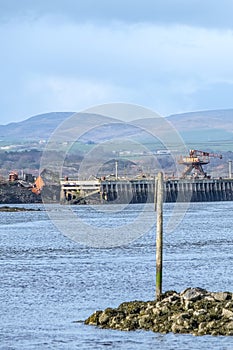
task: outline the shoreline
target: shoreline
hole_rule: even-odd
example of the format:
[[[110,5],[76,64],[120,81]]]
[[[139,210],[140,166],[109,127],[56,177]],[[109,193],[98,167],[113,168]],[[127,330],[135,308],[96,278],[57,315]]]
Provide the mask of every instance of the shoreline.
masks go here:
[[[191,334],[195,336],[207,335],[218,336],[216,335],[233,336],[233,293],[229,292],[210,292],[201,288],[188,288],[180,293],[173,291],[164,292],[160,301],[137,301],[125,302],[121,304],[116,308],[108,308],[102,311],[96,311],[90,317],[85,320],[85,324],[99,327],[124,331],[144,330],[156,332],[165,334],[170,332],[184,334]]]

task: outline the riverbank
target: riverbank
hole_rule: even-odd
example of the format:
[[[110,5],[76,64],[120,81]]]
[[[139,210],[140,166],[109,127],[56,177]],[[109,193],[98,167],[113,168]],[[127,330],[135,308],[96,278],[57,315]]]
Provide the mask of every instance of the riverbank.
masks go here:
[[[233,335],[233,293],[227,292],[209,292],[200,288],[189,288],[180,293],[173,291],[168,291],[162,295],[161,301],[147,301],[149,302],[140,301],[124,302],[117,308],[108,308],[103,311],[97,311],[84,321],[86,325],[92,325],[104,328],[108,328],[125,331],[130,331],[139,329],[162,333],[170,333],[168,332],[198,335]]]

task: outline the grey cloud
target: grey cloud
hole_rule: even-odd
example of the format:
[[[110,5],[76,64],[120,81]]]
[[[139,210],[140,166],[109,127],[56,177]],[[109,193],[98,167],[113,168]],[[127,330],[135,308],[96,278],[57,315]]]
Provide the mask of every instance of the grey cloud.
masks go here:
[[[1,118],[22,118],[42,112],[60,110],[79,110],[90,105],[115,101],[138,103],[152,108],[162,114],[170,114],[176,112],[207,108],[229,107],[232,102],[233,80],[232,62],[233,56],[233,31],[225,30],[214,30],[174,24],[150,23],[134,24],[132,20],[136,14],[142,18],[152,18],[153,12],[145,9],[140,14],[138,2],[135,1],[133,14],[129,14],[131,0],[126,2],[127,6],[120,0],[116,2],[108,0],[111,4],[119,4],[118,12],[103,6],[104,1],[93,1],[98,8],[93,7],[88,15],[87,10],[90,1],[48,1],[47,6],[44,1],[0,1],[5,18],[11,15],[11,21],[4,21],[0,27],[1,54],[0,63],[2,68],[0,92]],[[159,7],[157,16],[162,21],[166,9],[164,4],[179,3],[179,7],[171,7],[166,14],[166,20],[173,16],[178,23],[182,14],[187,21],[187,7],[180,8],[183,1],[152,1]],[[198,6],[199,1],[188,0],[191,9],[196,5],[196,13],[200,11],[200,18],[206,14]],[[114,17],[128,20],[124,23],[106,23]],[[93,21],[84,21],[89,18],[98,19],[102,18],[105,22],[100,24]],[[211,3],[203,0],[202,9]],[[60,14],[65,14],[67,19],[73,18],[77,21],[64,19]],[[58,16],[52,17],[48,15],[54,13]],[[194,10],[190,17],[195,18]],[[73,15],[71,9],[71,2],[73,6]],[[27,16],[31,16],[32,20],[28,20]],[[218,11],[211,7],[211,11]],[[145,0],[144,4],[150,3]]]
[[[63,16],[69,20],[81,22],[86,21],[94,21],[107,22],[112,21],[135,22],[165,23],[170,24],[176,23],[194,26],[224,28],[233,28],[232,16],[233,10],[233,4],[232,0],[145,0],[141,1],[129,0],[52,0],[43,0],[37,1],[27,0],[0,0],[1,18],[7,19],[17,16],[28,16],[34,18],[47,15]]]

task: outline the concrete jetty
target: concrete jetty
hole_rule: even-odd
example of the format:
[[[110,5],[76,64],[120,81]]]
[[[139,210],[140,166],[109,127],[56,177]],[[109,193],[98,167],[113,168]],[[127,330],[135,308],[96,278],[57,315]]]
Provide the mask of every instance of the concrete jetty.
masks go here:
[[[69,180],[61,181],[61,194],[60,198],[62,203],[66,203],[75,204],[82,203],[86,200],[90,201],[93,195],[99,204],[110,203],[150,203],[154,202],[154,197],[156,177],[151,178],[131,179],[100,179],[79,181],[77,180]],[[168,179],[164,181],[164,202],[200,202],[223,201],[233,201],[233,179],[222,178],[214,179],[205,178],[203,179]]]

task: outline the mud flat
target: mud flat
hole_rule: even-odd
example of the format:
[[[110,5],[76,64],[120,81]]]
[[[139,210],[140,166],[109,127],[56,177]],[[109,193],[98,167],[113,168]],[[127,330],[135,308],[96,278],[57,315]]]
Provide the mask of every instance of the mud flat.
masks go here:
[[[191,334],[196,336],[207,335],[214,335],[212,336],[222,335],[233,336],[233,293],[229,292],[210,292],[201,288],[188,288],[180,293],[173,291],[168,291],[163,294],[160,301],[140,301],[124,302],[116,308],[108,308],[103,311],[95,311],[85,322],[86,325],[90,325],[124,331],[143,330],[149,330],[154,332],[165,333],[174,332],[172,333]]]

